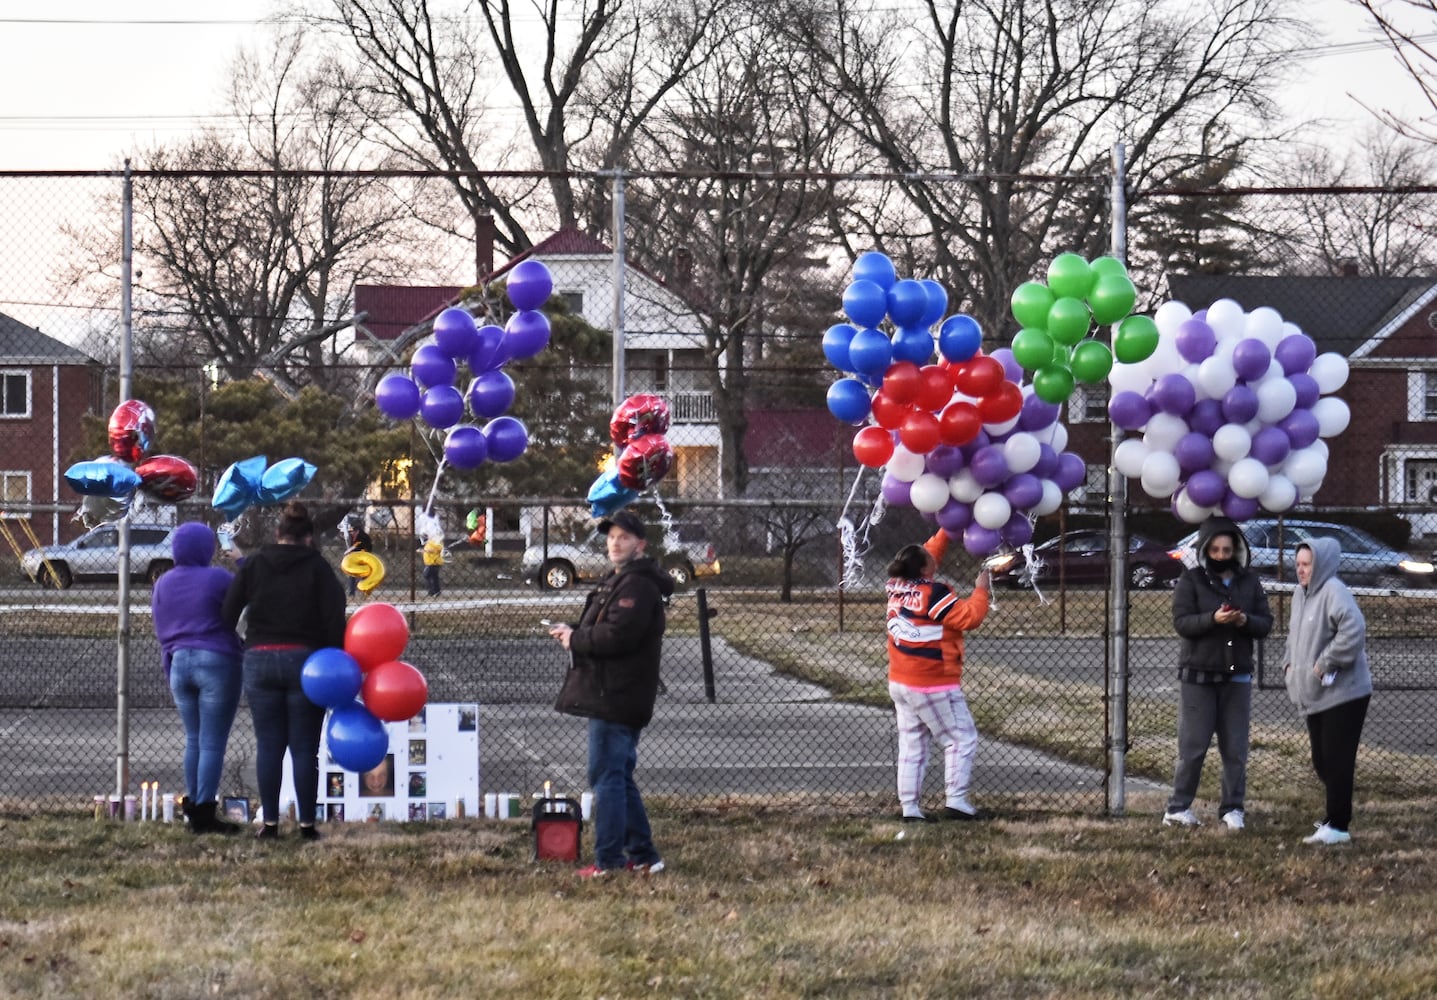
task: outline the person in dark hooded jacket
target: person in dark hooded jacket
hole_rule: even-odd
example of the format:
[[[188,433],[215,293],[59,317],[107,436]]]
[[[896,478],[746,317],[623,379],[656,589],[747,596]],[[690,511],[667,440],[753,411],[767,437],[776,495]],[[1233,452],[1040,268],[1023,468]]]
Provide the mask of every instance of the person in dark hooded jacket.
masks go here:
[[[1180,638],[1178,748],[1173,791],[1163,818],[1163,825],[1200,826],[1193,807],[1207,750],[1215,734],[1222,763],[1220,819],[1231,830],[1243,830],[1255,642],[1270,633],[1273,618],[1259,577],[1249,569],[1250,555],[1245,537],[1233,520],[1218,516],[1208,518],[1200,528],[1195,545],[1199,563],[1178,578],[1172,608],[1174,626]]]
[[[315,824],[319,785],[319,749],[325,710],[306,697],[300,682],[304,662],[315,649],[344,646],[346,594],[333,569],[313,545],[314,526],[303,504],[290,500],[283,508],[274,543],[264,545],[244,561],[225,595],[223,617],[233,627],[247,607],[248,611],[243,662],[244,690],[251,712],[256,736],[256,770],[264,821],[258,837],[269,840],[279,837],[279,804],[285,751],[291,755],[301,836],[318,840]]]
[[[594,808],[595,862],[579,872],[584,877],[601,876],[610,870],[628,868],[656,874],[664,865],[653,843],[648,817],[634,777],[640,732],[651,721],[660,684],[660,662],[665,623],[665,600],[674,590],[674,582],[652,559],[645,556],[646,536],[644,523],[631,512],[621,511],[600,522],[598,530],[605,535],[612,570],[589,596],[577,625],[555,624],[549,632],[573,656],[556,707],[560,712],[589,718],[588,778],[596,800]]]
[[[174,566],[157,580],[152,591],[152,622],[162,650],[162,663],[186,736],[183,764],[186,786],[182,809],[192,833],[238,833],[240,828],[217,815],[217,800],[227,742],[241,697],[241,643],[232,625],[221,619],[222,602],[233,577],[228,570],[210,565],[216,548],[216,534],[204,523],[181,524],[172,535],[171,546]]]

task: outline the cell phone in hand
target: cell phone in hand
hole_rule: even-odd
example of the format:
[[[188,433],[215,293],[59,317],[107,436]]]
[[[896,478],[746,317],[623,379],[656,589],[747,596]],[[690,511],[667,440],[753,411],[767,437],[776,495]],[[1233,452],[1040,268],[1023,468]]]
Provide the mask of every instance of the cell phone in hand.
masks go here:
[[[553,627],[556,623],[548,619],[540,619],[540,624],[547,627]]]
[[[1221,605],[1220,610],[1224,612],[1230,612],[1236,610],[1230,603],[1225,602]]]
[[[217,532],[217,538],[220,549],[226,552],[233,550],[234,544],[234,536],[232,532],[225,530],[221,530]]]

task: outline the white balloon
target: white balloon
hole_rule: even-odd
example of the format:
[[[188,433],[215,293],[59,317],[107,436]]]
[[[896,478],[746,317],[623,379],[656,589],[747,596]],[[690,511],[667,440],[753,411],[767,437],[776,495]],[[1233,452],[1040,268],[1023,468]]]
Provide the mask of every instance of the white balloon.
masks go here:
[[[1002,528],[1012,515],[1011,504],[1002,493],[986,492],[973,502],[973,516],[975,521],[984,527],[994,530]]]
[[[982,425],[983,430],[991,436],[994,437],[1006,434],[1018,425],[1020,417],[1016,416],[1009,420],[999,423]]]
[[[1234,463],[1228,475],[1228,485],[1232,492],[1238,496],[1246,498],[1255,498],[1261,495],[1269,485],[1270,475],[1265,465],[1259,459],[1248,457]]]
[[[1284,325],[1280,313],[1271,307],[1263,306],[1253,310],[1245,319],[1245,336],[1260,340],[1270,349],[1274,348],[1284,335]]]
[[[1315,488],[1326,475],[1327,467],[1326,456],[1311,447],[1292,451],[1280,469],[1281,474],[1294,483],[1302,496],[1310,496],[1310,488]]]
[[[1181,438],[1189,432],[1188,424],[1180,416],[1164,413],[1156,413],[1149,420],[1145,427],[1143,439],[1150,451],[1173,451]]]
[[[1345,357],[1334,352],[1328,352],[1316,356],[1308,372],[1315,380],[1321,393],[1326,394],[1335,392],[1346,383],[1349,373],[1349,364]]]
[[[1114,466],[1119,473],[1132,480],[1141,476],[1144,462],[1149,453],[1149,449],[1140,438],[1131,438],[1121,442],[1114,450],[1113,456]]]
[[[1231,468],[1233,462],[1219,457],[1215,457],[1210,466],[1211,470],[1226,480]]]
[[[1215,354],[1203,360],[1198,367],[1198,374],[1196,383],[1207,398],[1220,399],[1235,386],[1237,378],[1229,352],[1226,357]]]
[[[1043,479],[1042,483],[1043,493],[1042,498],[1032,511],[1035,516],[1043,516],[1054,512],[1061,506],[1063,499],[1063,493],[1059,486],[1051,480]]]
[[[1115,362],[1108,375],[1108,381],[1114,392],[1125,391],[1132,391],[1143,394],[1152,382],[1143,363],[1137,363],[1127,364],[1119,362]]]
[[[1312,414],[1317,420],[1319,428],[1319,435],[1324,438],[1330,438],[1342,433],[1350,424],[1350,409],[1347,403],[1337,397],[1326,397],[1318,400],[1312,407]]]
[[[966,503],[972,503],[984,493],[984,487],[977,482],[970,469],[963,469],[949,478],[948,482],[950,495],[956,500]]]
[[[1052,426],[1050,436],[1040,439],[1043,443],[1047,443],[1056,451],[1060,453],[1065,450],[1069,440],[1069,433],[1067,428],[1064,424],[1058,423]]]
[[[1213,448],[1218,457],[1231,463],[1235,463],[1248,455],[1251,448],[1251,434],[1242,426],[1234,424],[1224,424],[1213,435]]]
[[[1300,502],[1308,502],[1312,501],[1315,495],[1321,488],[1323,482],[1320,479],[1317,483],[1309,487],[1304,487],[1299,490],[1299,498]]]
[[[1177,515],[1184,523],[1199,524],[1214,513],[1217,508],[1197,505],[1189,498],[1187,490],[1183,488],[1174,499],[1174,508]]]
[[[1019,432],[1012,435],[1002,446],[1005,459],[1012,474],[1026,473],[1032,470],[1038,463],[1041,457],[1040,442],[1031,433]]]
[[[1326,441],[1319,439],[1307,447],[1320,455],[1326,464],[1330,458],[1330,449]]]
[[[912,483],[924,472],[925,459],[923,455],[912,452],[900,444],[895,446],[893,454],[886,466],[886,471],[900,481]]]
[[[1291,381],[1284,377],[1266,379],[1256,390],[1259,405],[1257,419],[1266,424],[1274,424],[1291,413],[1296,404],[1296,390]]]
[[[1220,341],[1227,339],[1237,340],[1243,337],[1245,329],[1245,313],[1240,304],[1231,299],[1219,299],[1209,306],[1206,316],[1206,322],[1217,334]]]
[[[1185,363],[1177,347],[1175,338],[1160,338],[1158,344],[1151,356],[1139,363],[1151,380],[1156,380],[1162,376],[1180,370]]]
[[[1306,336],[1299,325],[1290,321],[1284,321],[1282,337],[1284,338],[1295,335],[1302,336]]]
[[[1164,303],[1158,307],[1154,314],[1154,321],[1160,333],[1166,336],[1174,335],[1179,327],[1193,316],[1190,308],[1180,301],[1172,300]]]
[[[913,507],[921,512],[934,513],[941,509],[950,499],[948,480],[933,473],[924,473],[913,482],[910,491],[910,501]]]
[[[1178,372],[1195,390],[1195,400],[1199,401],[1209,397],[1199,381],[1200,369],[1200,363],[1188,363]]]
[[[1168,452],[1151,452],[1143,461],[1140,479],[1143,490],[1153,497],[1160,498],[1171,496],[1181,480],[1181,469],[1175,456]]]
[[[1296,485],[1286,477],[1280,474],[1273,474],[1269,476],[1268,486],[1258,497],[1260,505],[1266,510],[1275,513],[1282,513],[1289,509],[1296,503],[1298,491]]]

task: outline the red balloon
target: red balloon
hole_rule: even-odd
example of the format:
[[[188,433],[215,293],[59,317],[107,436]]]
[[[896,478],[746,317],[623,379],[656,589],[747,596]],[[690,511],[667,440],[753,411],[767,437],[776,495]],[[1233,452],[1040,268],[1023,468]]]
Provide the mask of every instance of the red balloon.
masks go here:
[[[983,423],[978,407],[968,401],[955,401],[945,407],[938,418],[941,442],[948,445],[960,446],[968,443],[975,439]]]
[[[925,454],[930,451],[939,443],[940,435],[938,420],[932,413],[921,410],[914,410],[907,415],[899,429],[899,439],[907,449],[916,454]]]
[[[899,428],[908,414],[914,411],[910,405],[896,402],[887,396],[884,390],[880,389],[874,396],[871,402],[871,409],[874,420],[882,429],[895,430]]]
[[[859,463],[870,468],[879,468],[888,462],[895,450],[891,432],[881,427],[869,426],[857,432],[853,440],[853,452]]]
[[[954,389],[953,382],[949,372],[938,365],[929,365],[922,368],[920,372],[921,386],[916,403],[919,408],[934,412],[941,410],[951,400]]]
[[[619,456],[617,466],[619,482],[624,486],[636,490],[648,489],[660,481],[671,469],[676,458],[673,448],[662,434],[646,434],[641,437],[632,438]]]
[[[365,707],[379,719],[389,722],[397,722],[412,719],[425,704],[427,699],[427,683],[421,672],[409,663],[396,660],[378,664],[368,671],[363,681],[362,692]]]
[[[968,395],[981,398],[991,394],[1004,380],[1004,371],[1002,363],[991,357],[981,356],[969,359],[963,372],[955,378],[957,388]]]
[[[108,427],[108,439],[111,454],[122,461],[134,463],[140,461],[152,446],[155,429],[155,413],[149,405],[139,400],[132,399],[121,402],[111,414]]]
[[[396,660],[402,654],[409,637],[409,629],[404,614],[392,605],[385,603],[378,603],[363,606],[351,616],[346,626],[343,650],[357,660],[366,673],[381,663]]]
[[[140,478],[139,490],[161,501],[175,503],[189,498],[196,492],[198,481],[198,472],[194,465],[179,457],[159,454],[144,460],[134,467],[134,471]]]
[[[884,394],[895,403],[910,404],[916,400],[922,387],[919,367],[911,361],[900,361],[891,365],[884,374],[881,388]]]
[[[663,397],[653,394],[636,394],[625,399],[615,410],[610,423],[611,438],[616,448],[621,449],[642,435],[666,433],[670,425],[670,410],[667,402]]]
[[[996,390],[984,396],[976,405],[984,423],[991,424],[1003,423],[1019,415],[1022,409],[1023,399],[1020,388],[1014,383],[1005,379],[999,385]]]

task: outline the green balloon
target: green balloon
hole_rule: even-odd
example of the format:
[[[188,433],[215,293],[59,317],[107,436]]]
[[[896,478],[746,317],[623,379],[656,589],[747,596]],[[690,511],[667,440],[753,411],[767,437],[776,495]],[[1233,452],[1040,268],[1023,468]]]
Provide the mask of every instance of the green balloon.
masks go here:
[[[1010,301],[1012,314],[1022,327],[1045,328],[1047,324],[1047,315],[1055,299],[1053,292],[1046,286],[1039,282],[1030,281],[1020,285],[1014,290]]]
[[[1107,377],[1113,365],[1113,355],[1106,345],[1096,340],[1088,340],[1074,347],[1071,362],[1071,371],[1076,380],[1085,384],[1097,384]]]
[[[1100,280],[1106,276],[1116,276],[1127,277],[1126,267],[1120,259],[1110,256],[1104,256],[1094,259],[1089,267],[1095,276],[1095,281]]]
[[[1074,345],[1088,335],[1091,322],[1091,315],[1087,306],[1078,298],[1064,297],[1056,300],[1049,311],[1047,329],[1049,335],[1057,344]]]
[[[1094,321],[1101,325],[1118,323],[1131,313],[1136,301],[1136,290],[1131,280],[1125,276],[1115,276],[1110,275],[1099,278],[1088,296],[1088,303],[1091,308]]]
[[[1052,340],[1044,330],[1035,328],[1024,328],[1015,335],[1011,344],[1011,349],[1015,359],[1025,370],[1035,371],[1052,361],[1054,345]]]
[[[1076,253],[1068,252],[1058,255],[1050,264],[1048,270],[1048,284],[1056,296],[1081,299],[1087,296],[1094,284],[1095,276],[1086,260]]]
[[[1150,357],[1156,349],[1160,335],[1157,325],[1152,318],[1144,315],[1134,315],[1126,318],[1118,326],[1113,341],[1113,351],[1118,361],[1127,364],[1140,362]]]
[[[1076,384],[1072,372],[1067,368],[1053,363],[1037,371],[1033,378],[1034,393],[1046,402],[1055,404],[1064,402],[1071,394]]]

